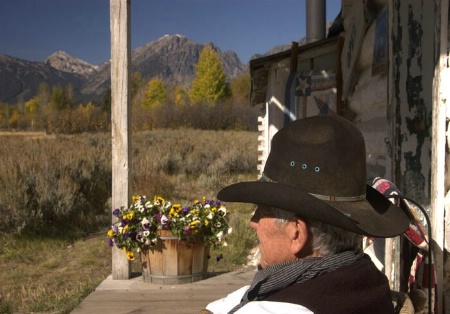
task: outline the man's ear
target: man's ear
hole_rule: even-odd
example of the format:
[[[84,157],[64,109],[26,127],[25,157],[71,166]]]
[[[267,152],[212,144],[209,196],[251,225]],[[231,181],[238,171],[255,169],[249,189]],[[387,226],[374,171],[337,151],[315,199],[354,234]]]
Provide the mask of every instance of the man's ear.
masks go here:
[[[309,229],[308,225],[304,220],[300,218],[296,218],[293,222],[290,227],[289,235],[291,240],[290,244],[290,248],[291,252],[299,258],[304,258],[313,254],[312,250],[311,243],[312,238]]]

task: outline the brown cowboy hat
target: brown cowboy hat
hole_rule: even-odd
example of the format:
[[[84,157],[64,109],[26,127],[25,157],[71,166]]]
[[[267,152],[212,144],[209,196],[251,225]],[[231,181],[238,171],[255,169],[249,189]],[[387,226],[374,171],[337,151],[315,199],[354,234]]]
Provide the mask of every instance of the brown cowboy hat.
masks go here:
[[[405,213],[376,190],[367,184],[365,143],[361,131],[347,120],[337,115],[319,115],[294,121],[275,134],[261,180],[234,184],[226,187],[220,191],[217,196],[220,200],[231,202],[239,202],[259,204],[279,208],[293,212],[302,217],[320,221],[360,234],[377,237],[391,237],[401,234],[408,228],[409,220]]]

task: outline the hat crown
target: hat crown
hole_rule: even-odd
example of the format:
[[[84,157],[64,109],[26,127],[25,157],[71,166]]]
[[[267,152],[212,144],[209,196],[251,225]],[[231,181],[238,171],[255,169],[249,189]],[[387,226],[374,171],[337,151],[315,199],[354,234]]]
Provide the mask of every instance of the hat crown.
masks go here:
[[[306,118],[292,122],[275,134],[272,141],[271,150],[264,169],[264,176],[270,180],[292,186],[312,194],[322,195],[332,197],[352,197],[364,195],[366,191],[366,167],[365,160],[366,156],[364,139],[360,130],[347,120],[339,116],[324,115]]]

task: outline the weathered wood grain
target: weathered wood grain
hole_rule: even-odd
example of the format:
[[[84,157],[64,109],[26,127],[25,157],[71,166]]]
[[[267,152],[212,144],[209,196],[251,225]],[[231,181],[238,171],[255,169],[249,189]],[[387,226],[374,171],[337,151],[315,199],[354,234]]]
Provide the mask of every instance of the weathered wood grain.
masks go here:
[[[209,303],[220,298],[224,297],[231,292],[245,285],[250,284],[255,273],[254,268],[248,268],[241,271],[226,273],[193,283],[176,285],[161,285],[143,282],[141,277],[135,278],[128,280],[113,280],[111,275],[74,310],[70,313],[75,314],[113,313],[118,314],[141,313],[163,314],[168,313],[186,314],[199,313]]]
[[[130,0],[110,0],[111,46],[111,103],[112,155],[112,211],[123,206],[127,206],[131,198],[131,160],[130,156],[131,148],[131,135],[130,118],[131,114],[129,88],[130,80],[131,56],[130,31]],[[113,248],[112,253],[112,274],[115,279],[130,279],[131,267],[124,254],[118,248]]]

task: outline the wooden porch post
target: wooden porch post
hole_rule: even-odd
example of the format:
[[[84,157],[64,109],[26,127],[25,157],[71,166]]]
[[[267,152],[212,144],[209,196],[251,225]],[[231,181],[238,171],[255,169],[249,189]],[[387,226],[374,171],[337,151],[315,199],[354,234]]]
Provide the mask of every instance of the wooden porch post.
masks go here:
[[[112,135],[112,210],[128,205],[131,197],[131,160],[130,155],[131,149],[130,112],[130,85],[129,81],[130,75],[131,58],[130,41],[130,0],[110,0],[110,19],[111,41],[111,101],[112,123],[111,123]],[[120,250],[114,247],[112,251],[112,275],[113,279],[129,279],[131,274],[131,266],[124,253]]]
[[[447,44],[448,40],[447,36],[448,18],[448,0],[441,0],[434,3],[438,10],[433,11],[441,14],[436,17],[438,20],[439,30],[435,35],[437,51],[433,84],[432,111],[432,123],[431,132],[432,136],[431,147],[431,152],[432,156],[431,163],[431,213],[430,217],[432,229],[434,261],[436,273],[436,281],[438,297],[438,314],[444,313],[444,296],[443,292],[444,270],[445,232],[444,233],[445,201],[445,179],[446,171],[445,167],[446,131],[446,110],[449,93],[448,91],[449,78]],[[449,310],[445,308],[445,314]]]

